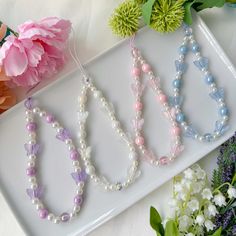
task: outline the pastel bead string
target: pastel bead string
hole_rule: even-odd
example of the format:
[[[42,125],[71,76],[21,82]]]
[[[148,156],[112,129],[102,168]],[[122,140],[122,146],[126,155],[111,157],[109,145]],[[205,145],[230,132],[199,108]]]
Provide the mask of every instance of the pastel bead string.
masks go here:
[[[112,105],[103,95],[102,91],[98,90],[92,81],[91,77],[87,75],[87,72],[84,68],[80,61],[76,48],[76,41],[74,36],[73,53],[70,46],[69,48],[71,56],[77,65],[81,73],[82,77],[82,88],[81,93],[78,98],[78,125],[79,141],[81,152],[81,156],[84,162],[85,168],[87,174],[95,184],[99,185],[107,191],[119,191],[126,188],[136,181],[140,174],[139,165],[139,159],[136,151],[135,146],[123,129],[121,124],[117,118],[114,109]],[[122,180],[114,181],[110,181],[103,175],[99,174],[99,171],[95,167],[92,161],[92,150],[91,146],[87,144],[86,135],[86,123],[89,113],[87,110],[87,104],[89,95],[93,95],[93,98],[97,100],[101,107],[107,115],[111,123],[111,125],[114,130],[127,147],[129,151],[128,158],[130,159],[131,163],[127,170],[127,176]],[[75,31],[72,28],[73,36]]]
[[[146,161],[155,166],[162,165],[166,165],[173,161],[182,151],[183,147],[180,136],[181,134],[181,130],[175,120],[175,109],[171,109],[168,103],[168,98],[161,88],[160,83],[160,79],[154,75],[150,65],[145,61],[140,52],[136,47],[132,47],[131,53],[133,58],[133,67],[132,72],[133,82],[131,86],[135,99],[134,109],[135,111],[135,117],[133,120],[133,126],[135,137],[135,142],[138,147],[141,151]],[[158,157],[154,155],[153,151],[148,149],[145,144],[146,143],[145,139],[143,135],[143,127],[144,121],[143,114],[144,106],[142,100],[143,93],[144,89],[144,83],[141,77],[142,74],[146,74],[148,77],[148,85],[153,91],[155,95],[157,100],[163,107],[163,112],[166,118],[171,124],[171,150],[169,154],[165,156]]]
[[[102,92],[97,89],[91,81],[91,79],[84,75],[84,84],[82,88],[81,94],[78,99],[79,104],[78,117],[78,123],[80,138],[79,142],[85,167],[86,172],[95,183],[101,186],[108,191],[119,191],[126,188],[136,180],[140,173],[138,170],[139,164],[138,156],[133,143],[126,134],[121,127],[121,125],[115,115],[115,111],[103,95]],[[86,104],[89,93],[92,93],[93,97],[98,101],[110,120],[112,127],[121,139],[127,146],[129,150],[129,157],[131,164],[127,172],[127,177],[123,181],[119,181],[115,182],[109,181],[103,175],[99,175],[97,170],[92,162],[91,155],[91,147],[87,145],[86,138],[86,121],[89,113],[86,109]]]
[[[33,105],[32,98],[28,98],[25,102],[25,109],[26,117],[26,128],[28,132],[29,140],[25,145],[25,149],[27,153],[28,161],[28,166],[26,170],[26,175],[28,176],[31,186],[26,191],[31,200],[33,205],[35,205],[38,214],[41,219],[46,219],[56,224],[68,222],[78,215],[83,201],[83,192],[84,184],[86,177],[85,171],[81,169],[80,162],[80,154],[76,149],[72,140],[69,132],[64,128],[58,122],[53,115]],[[74,170],[71,175],[74,180],[76,184],[76,194],[73,200],[74,204],[73,211],[72,209],[71,213],[65,212],[57,216],[51,212],[49,210],[43,202],[42,200],[43,198],[44,188],[38,184],[36,162],[41,147],[37,140],[37,132],[38,126],[35,120],[36,115],[43,119],[46,123],[56,130],[56,138],[63,142],[67,147],[69,151],[69,156],[72,162]]]
[[[179,58],[175,62],[176,70],[177,72],[172,84],[173,86],[174,96],[170,98],[170,103],[176,110],[176,120],[181,126],[185,132],[185,136],[197,140],[201,142],[210,142],[215,140],[224,134],[228,130],[229,110],[225,103],[224,96],[224,92],[223,88],[218,88],[216,83],[215,78],[209,70],[209,62],[207,58],[201,56],[200,45],[196,41],[193,34],[192,30],[189,26],[185,25],[183,27],[185,35],[182,45],[179,48]],[[193,63],[203,74],[204,79],[210,90],[209,96],[214,100],[215,100],[218,106],[219,119],[216,121],[214,131],[211,133],[200,134],[193,126],[188,123],[187,118],[185,114],[182,109],[183,101],[183,97],[180,95],[183,82],[183,76],[187,69],[187,65],[185,61],[185,58],[189,51],[193,52],[196,58],[196,59]]]

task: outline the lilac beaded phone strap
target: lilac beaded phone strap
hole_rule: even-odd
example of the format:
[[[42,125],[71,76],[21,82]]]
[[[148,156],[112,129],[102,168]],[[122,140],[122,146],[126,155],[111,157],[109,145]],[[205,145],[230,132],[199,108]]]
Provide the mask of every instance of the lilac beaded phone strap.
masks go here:
[[[91,180],[108,191],[119,191],[126,188],[132,184],[137,178],[140,174],[139,167],[139,161],[135,146],[124,130],[123,130],[119,121],[116,117],[115,112],[113,107],[104,96],[102,92],[95,86],[91,78],[87,73],[81,63],[76,50],[76,43],[74,39],[74,47],[73,49],[74,53],[72,53],[70,47],[70,53],[72,57],[76,63],[82,75],[82,86],[81,93],[78,97],[78,131],[79,141],[83,162],[84,160],[85,169],[86,173],[90,176]],[[86,135],[86,122],[89,115],[87,108],[87,101],[90,94],[97,100],[101,107],[107,115],[111,123],[112,128],[114,129],[117,134],[127,147],[129,152],[128,157],[132,163],[128,168],[127,172],[127,176],[121,180],[114,181],[110,181],[104,176],[100,174],[93,164],[91,155],[92,151],[91,147],[87,144]]]
[[[183,42],[179,49],[179,59],[175,61],[176,70],[177,72],[175,78],[172,83],[174,92],[174,96],[170,98],[170,102],[172,106],[176,109],[176,120],[181,126],[185,132],[185,136],[203,142],[210,142],[215,140],[221,136],[227,131],[229,127],[227,123],[229,118],[229,111],[225,103],[224,96],[224,92],[223,88],[218,88],[215,81],[215,78],[209,70],[209,65],[208,58],[201,56],[200,49],[199,45],[194,38],[192,30],[189,26],[185,25],[183,27],[185,35]],[[191,125],[187,121],[186,116],[182,110],[183,98],[184,97],[180,96],[183,80],[182,78],[187,69],[187,65],[185,62],[185,58],[190,50],[195,54],[196,59],[193,63],[204,75],[204,79],[210,90],[209,96],[214,100],[215,100],[219,108],[218,112],[219,114],[219,119],[216,121],[214,131],[211,133],[206,133],[202,135]]]
[[[29,141],[25,144],[25,148],[28,158],[28,166],[26,170],[27,175],[31,184],[30,188],[26,189],[26,191],[32,202],[38,212],[40,218],[49,220],[56,224],[63,222],[68,222],[79,214],[80,208],[83,201],[83,192],[84,184],[86,177],[85,171],[81,169],[79,158],[79,153],[76,149],[74,145],[69,132],[64,128],[58,122],[53,115],[41,109],[33,104],[33,98],[29,98],[25,101],[26,117],[26,128],[29,134]],[[58,216],[55,216],[53,213],[49,212],[49,208],[43,203],[43,199],[44,187],[38,184],[36,164],[40,150],[40,144],[36,139],[38,126],[35,119],[35,116],[39,116],[49,125],[56,130],[56,138],[60,140],[65,143],[68,148],[70,157],[74,170],[71,175],[74,180],[76,184],[76,194],[74,198],[74,206],[70,214],[65,212]]]
[[[171,109],[168,103],[168,97],[161,88],[160,83],[160,79],[154,75],[150,65],[143,58],[139,49],[131,44],[131,52],[133,59],[133,67],[132,71],[133,81],[131,85],[132,90],[135,98],[134,111],[135,109],[135,117],[132,122],[135,136],[135,142],[138,147],[142,153],[145,160],[151,164],[156,166],[161,165],[166,165],[173,161],[183,150],[184,148],[181,142],[180,133],[181,135],[181,130],[175,120],[175,109]],[[142,133],[144,124],[143,111],[144,106],[142,101],[144,86],[143,78],[141,78],[142,73],[149,75],[148,85],[153,91],[155,95],[158,102],[160,102],[163,107],[163,112],[166,118],[171,124],[171,133],[172,137],[171,144],[171,150],[169,155],[158,158],[158,157],[154,155],[153,151],[148,149],[145,144],[145,139]]]

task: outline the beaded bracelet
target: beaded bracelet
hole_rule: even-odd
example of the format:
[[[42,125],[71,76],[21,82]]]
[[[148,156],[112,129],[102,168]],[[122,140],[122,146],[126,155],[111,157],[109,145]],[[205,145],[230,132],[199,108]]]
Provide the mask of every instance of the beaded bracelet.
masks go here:
[[[29,141],[25,145],[25,149],[27,153],[28,159],[28,166],[26,170],[26,173],[29,178],[31,185],[26,191],[32,202],[36,206],[40,219],[48,219],[56,224],[62,222],[67,222],[77,216],[80,211],[81,206],[83,201],[83,192],[84,184],[86,177],[85,171],[81,169],[79,158],[80,158],[79,153],[76,149],[74,145],[69,132],[58,123],[54,116],[38,107],[34,106],[32,98],[28,98],[25,102],[26,114],[26,128],[28,132],[29,137]],[[65,143],[68,148],[70,157],[74,168],[74,172],[71,175],[75,182],[77,187],[76,192],[74,199],[74,205],[73,209],[71,213],[65,212],[58,216],[56,216],[52,213],[50,213],[48,209],[42,201],[44,188],[38,184],[38,180],[36,176],[37,171],[36,166],[37,155],[39,154],[40,150],[40,144],[36,140],[38,127],[34,117],[37,115],[42,118],[48,124],[52,126],[56,131],[56,138]]]
[[[185,136],[203,142],[210,142],[215,140],[224,134],[228,130],[229,126],[227,125],[229,118],[229,111],[225,103],[224,96],[224,92],[223,88],[218,88],[215,82],[215,78],[209,70],[209,62],[207,58],[201,56],[200,49],[199,45],[194,38],[192,30],[189,26],[185,25],[183,27],[185,35],[183,42],[179,49],[179,59],[175,61],[176,70],[177,72],[175,78],[172,83],[174,92],[174,96],[170,98],[170,103],[176,110],[176,120],[181,126],[185,132]],[[204,75],[205,83],[209,86],[210,90],[210,97],[217,102],[218,107],[218,111],[220,118],[216,121],[215,126],[213,133],[206,133],[202,135],[191,125],[187,121],[186,116],[182,110],[183,98],[180,94],[181,87],[183,83],[183,79],[182,78],[187,69],[187,65],[185,62],[185,57],[190,50],[195,54],[196,59],[193,63]]]
[[[135,135],[135,142],[141,151],[146,161],[153,165],[166,165],[173,161],[184,149],[180,138],[181,130],[178,126],[178,124],[175,120],[175,109],[171,109],[168,103],[168,98],[163,91],[160,86],[160,79],[155,76],[152,70],[150,65],[144,60],[139,50],[135,47],[133,47],[131,52],[133,59],[133,65],[132,74],[134,81],[131,86],[135,99],[135,103],[134,107],[135,113],[135,117],[133,120],[133,128]],[[163,111],[166,118],[171,124],[172,127],[171,130],[172,139],[171,144],[171,150],[169,155],[158,158],[154,155],[153,151],[147,149],[145,145],[145,140],[142,134],[142,129],[144,122],[143,113],[143,109],[142,96],[144,89],[144,84],[141,79],[142,72],[149,76],[148,86],[152,89],[155,95],[158,102],[160,102],[163,107]]]

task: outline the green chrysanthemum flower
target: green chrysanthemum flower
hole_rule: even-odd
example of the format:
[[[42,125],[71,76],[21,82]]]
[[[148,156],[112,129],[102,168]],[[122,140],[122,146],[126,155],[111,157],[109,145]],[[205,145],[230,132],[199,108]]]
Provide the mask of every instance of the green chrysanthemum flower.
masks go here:
[[[125,37],[133,35],[138,29],[139,25],[139,20],[141,16],[141,9],[138,3],[137,3],[133,1],[126,1],[128,2],[124,2],[117,8],[115,10],[109,21],[109,24],[114,34],[116,34],[120,36]]]
[[[133,1],[139,4],[143,4],[147,2],[149,0],[135,0]]]
[[[183,5],[186,0],[159,0],[154,4],[151,18],[150,27],[159,32],[172,32],[176,30],[182,23],[184,16],[184,9]]]

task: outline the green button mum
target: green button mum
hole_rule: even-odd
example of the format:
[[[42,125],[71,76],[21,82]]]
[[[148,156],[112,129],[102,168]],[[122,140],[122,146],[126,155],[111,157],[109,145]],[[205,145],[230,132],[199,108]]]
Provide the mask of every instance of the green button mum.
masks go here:
[[[183,5],[185,1],[186,0],[179,0],[175,1],[171,0],[158,0],[160,1],[156,1],[153,7],[152,15],[151,16],[150,27],[159,32],[172,32],[174,31],[181,26],[184,17],[185,11]]]
[[[127,37],[132,35],[138,30],[139,26],[139,22],[141,15],[141,10],[140,6],[137,2],[131,1],[126,1],[128,2],[124,2],[117,8],[116,8],[109,21],[109,24],[114,34],[118,35],[122,37]]]

